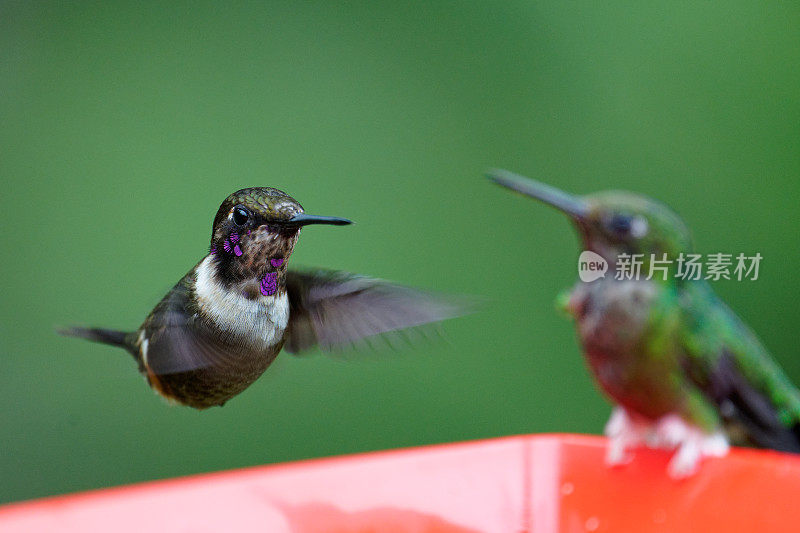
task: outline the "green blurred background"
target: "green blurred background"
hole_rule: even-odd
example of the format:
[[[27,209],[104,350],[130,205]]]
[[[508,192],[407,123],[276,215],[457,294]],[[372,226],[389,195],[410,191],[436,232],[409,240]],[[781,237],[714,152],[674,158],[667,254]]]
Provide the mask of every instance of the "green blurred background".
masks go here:
[[[656,196],[674,207],[692,226],[700,252],[762,253],[759,281],[715,283],[716,290],[756,329],[795,381],[799,381],[797,289],[800,142],[800,6],[755,2],[696,3],[500,2],[282,2],[224,3],[19,2],[0,5],[0,175],[2,179],[2,309],[0,341],[0,502],[180,475],[312,457],[533,432],[600,432],[610,410],[584,369],[571,323],[554,310],[553,297],[576,278],[577,239],[561,214],[488,184],[480,174],[489,166],[506,167],[579,193],[621,187]],[[134,329],[167,289],[204,254],[214,214],[221,200],[236,188],[275,185],[299,199],[309,212],[352,218],[358,224],[347,228],[313,227],[304,231],[292,263],[351,270],[427,288],[487,296],[485,312],[446,323],[446,341],[390,356],[280,358],[256,384],[222,408],[201,412],[168,405],[149,390],[124,351],[55,336],[53,326],[74,323]]]

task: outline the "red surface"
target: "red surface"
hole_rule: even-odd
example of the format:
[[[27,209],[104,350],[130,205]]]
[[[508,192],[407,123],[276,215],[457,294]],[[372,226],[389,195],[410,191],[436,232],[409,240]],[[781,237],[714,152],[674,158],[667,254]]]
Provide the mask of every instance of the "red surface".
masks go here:
[[[157,482],[0,506],[0,532],[76,531],[139,532],[143,531],[198,532],[204,531],[329,532],[405,532],[422,533],[599,531],[668,532],[800,531],[800,456],[760,451],[734,449],[726,459],[707,459],[696,476],[678,482],[666,477],[668,452],[639,449],[632,464],[610,470],[603,465],[604,439],[598,437],[546,435],[516,437],[262,467]]]

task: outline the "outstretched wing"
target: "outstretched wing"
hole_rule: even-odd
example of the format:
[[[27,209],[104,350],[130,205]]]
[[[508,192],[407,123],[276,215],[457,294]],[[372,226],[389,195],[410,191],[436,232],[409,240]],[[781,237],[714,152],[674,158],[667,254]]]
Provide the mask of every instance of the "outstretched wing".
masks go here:
[[[684,307],[687,329],[683,343],[686,354],[684,369],[690,380],[696,385],[716,404],[733,440],[760,447],[800,453],[800,394],[749,328],[722,302],[716,297],[706,283],[697,283],[687,288]]]
[[[342,272],[324,270],[302,271],[290,270],[287,274],[286,288],[290,307],[290,316],[285,338],[285,350],[295,354],[317,346],[324,350],[333,350],[345,348],[362,339],[385,333],[439,321],[464,314],[470,310],[467,300],[439,295],[379,280]]]

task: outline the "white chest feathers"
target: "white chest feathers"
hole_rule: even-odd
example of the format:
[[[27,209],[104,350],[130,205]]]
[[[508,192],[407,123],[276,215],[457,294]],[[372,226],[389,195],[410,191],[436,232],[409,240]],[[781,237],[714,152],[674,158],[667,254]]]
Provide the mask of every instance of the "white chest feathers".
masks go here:
[[[214,322],[219,329],[239,338],[258,350],[267,350],[279,342],[283,336],[289,320],[289,305],[287,295],[285,291],[269,296],[260,295],[252,300],[236,290],[226,290],[217,279],[212,263],[213,256],[208,256],[198,265],[195,289],[198,304],[203,313]]]

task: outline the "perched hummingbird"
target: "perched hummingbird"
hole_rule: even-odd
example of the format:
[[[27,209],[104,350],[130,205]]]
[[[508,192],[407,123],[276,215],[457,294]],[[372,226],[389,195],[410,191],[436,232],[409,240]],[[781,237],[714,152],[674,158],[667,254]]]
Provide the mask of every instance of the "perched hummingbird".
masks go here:
[[[504,170],[492,170],[487,176],[498,184],[551,205],[568,215],[576,226],[585,248],[606,260],[609,273],[590,282],[580,281],[561,299],[567,311],[574,316],[587,363],[598,385],[616,406],[604,432],[610,438],[606,461],[613,465],[627,461],[626,449],[640,444],[677,449],[668,467],[673,478],[694,474],[701,457],[725,455],[731,443],[800,453],[800,394],[754,334],[719,298],[704,279],[685,279],[675,275],[679,255],[693,252],[689,231],[680,218],[667,207],[647,197],[625,192],[605,192],[579,197]],[[654,258],[669,269],[648,279],[615,275],[632,254],[643,254],[642,273],[647,273]]]
[[[454,317],[462,312],[462,306],[453,300],[379,280],[328,270],[302,271],[286,269],[302,227],[311,224],[350,225],[347,219],[305,214],[300,204],[288,194],[270,187],[255,187],[236,191],[223,201],[214,219],[209,253],[168,292],[135,332],[126,332],[97,328],[68,328],[60,333],[121,347],[131,353],[150,386],[169,400],[200,409],[223,404],[253,383],[269,366],[283,347],[293,355],[318,345],[323,351],[347,347],[366,337]]]

